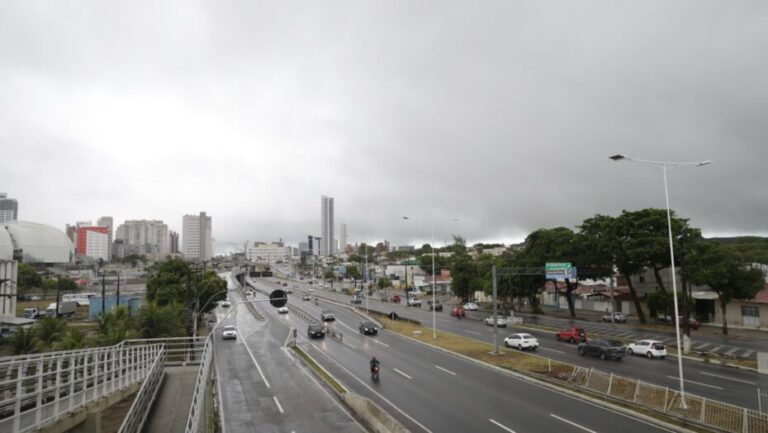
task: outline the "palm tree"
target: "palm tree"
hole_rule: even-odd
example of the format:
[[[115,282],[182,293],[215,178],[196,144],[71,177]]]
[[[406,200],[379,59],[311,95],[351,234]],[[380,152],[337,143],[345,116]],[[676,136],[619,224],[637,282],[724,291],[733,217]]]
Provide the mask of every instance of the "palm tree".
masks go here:
[[[46,317],[41,319],[40,319],[36,326],[36,336],[41,350],[45,350],[51,348],[55,342],[61,339],[66,329],[66,322],[62,319],[58,317]]]
[[[138,320],[139,335],[143,338],[150,338],[171,337],[184,336],[185,332],[184,319],[184,308],[176,304],[170,304],[161,307],[153,303],[149,303],[141,309]]]
[[[18,327],[13,333],[10,340],[13,354],[17,355],[34,353],[36,350],[35,329],[32,327]]]
[[[89,347],[89,342],[86,334],[78,329],[70,329],[69,331],[59,344],[57,346],[59,350],[70,350],[83,349]]]

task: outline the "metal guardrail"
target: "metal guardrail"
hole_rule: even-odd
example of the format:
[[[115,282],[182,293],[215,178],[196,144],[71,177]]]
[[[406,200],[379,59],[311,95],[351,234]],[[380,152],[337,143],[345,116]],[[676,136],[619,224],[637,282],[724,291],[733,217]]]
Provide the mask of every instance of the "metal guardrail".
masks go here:
[[[136,396],[119,430],[119,433],[140,433],[154,402],[165,373],[164,371],[167,354],[167,350],[164,347],[158,354],[149,370],[148,374]]]
[[[209,389],[213,358],[213,350],[214,338],[212,333],[207,338],[201,354],[200,368],[198,371],[195,388],[185,429],[185,433],[206,432],[205,426],[207,409],[206,404]]]
[[[140,382],[146,378],[164,349],[163,344],[148,344],[125,347],[122,343],[115,346],[80,350],[10,357],[0,360],[0,432],[27,432],[36,430],[66,414],[119,390]]]
[[[697,424],[723,431],[735,433],[761,433],[768,432],[768,414],[706,398],[689,393],[685,394],[686,408],[682,406],[679,391],[665,387],[643,382],[639,380],[620,376],[585,367],[575,367],[568,381],[577,386],[658,412]]]
[[[150,344],[161,344],[165,347],[166,355],[166,366],[175,366],[198,365],[202,364],[202,355],[207,341],[207,337],[172,337],[168,338],[138,339],[126,340],[122,343],[127,347],[140,346]]]

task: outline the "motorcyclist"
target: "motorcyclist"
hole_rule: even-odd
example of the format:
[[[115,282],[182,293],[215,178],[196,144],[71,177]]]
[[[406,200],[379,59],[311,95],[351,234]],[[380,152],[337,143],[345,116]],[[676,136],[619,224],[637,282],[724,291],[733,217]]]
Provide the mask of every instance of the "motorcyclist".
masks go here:
[[[377,367],[379,367],[380,363],[374,355],[370,361],[370,368],[371,372],[374,372]]]

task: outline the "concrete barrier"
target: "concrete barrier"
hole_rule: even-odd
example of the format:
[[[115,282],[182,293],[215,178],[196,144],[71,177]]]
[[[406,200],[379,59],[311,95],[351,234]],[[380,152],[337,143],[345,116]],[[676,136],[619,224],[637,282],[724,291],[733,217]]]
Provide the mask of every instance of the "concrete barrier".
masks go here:
[[[408,433],[411,432],[407,429],[398,421],[374,402],[372,400],[356,394],[347,392],[339,397],[347,406],[370,431],[376,433]]]

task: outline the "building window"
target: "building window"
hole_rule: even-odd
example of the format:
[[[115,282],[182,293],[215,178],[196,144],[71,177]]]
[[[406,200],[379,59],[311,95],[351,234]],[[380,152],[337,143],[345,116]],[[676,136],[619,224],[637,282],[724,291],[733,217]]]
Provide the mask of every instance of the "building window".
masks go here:
[[[756,306],[749,306],[745,305],[741,307],[742,309],[742,316],[745,317],[750,317],[759,318],[759,308]]]
[[[640,275],[639,278],[639,283],[645,283],[645,277],[644,275]]]

